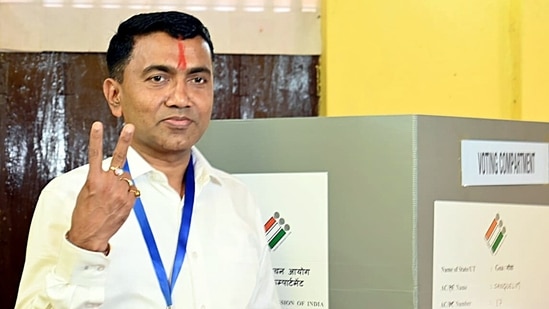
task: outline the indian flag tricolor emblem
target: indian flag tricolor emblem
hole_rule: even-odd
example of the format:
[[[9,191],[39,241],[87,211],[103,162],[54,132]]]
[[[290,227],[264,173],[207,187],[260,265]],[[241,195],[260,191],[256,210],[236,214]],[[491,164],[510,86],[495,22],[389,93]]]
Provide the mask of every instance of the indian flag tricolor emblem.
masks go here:
[[[269,247],[274,251],[281,243],[290,233],[290,225],[286,224],[284,218],[281,218],[279,213],[275,212],[267,221],[264,226],[267,239]]]
[[[492,254],[496,254],[500,247],[503,241],[506,236],[506,229],[503,225],[503,221],[500,218],[498,213],[492,221],[485,234],[485,240],[492,253]]]

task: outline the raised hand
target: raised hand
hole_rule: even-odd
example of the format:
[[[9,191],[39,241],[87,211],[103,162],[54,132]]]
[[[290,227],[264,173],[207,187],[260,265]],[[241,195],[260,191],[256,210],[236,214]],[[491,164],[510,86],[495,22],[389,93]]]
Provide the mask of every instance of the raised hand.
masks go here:
[[[71,227],[67,235],[67,239],[76,246],[90,251],[107,252],[109,240],[124,223],[129,215],[136,199],[140,193],[134,185],[130,174],[120,169],[125,163],[126,157],[134,132],[134,125],[126,124],[123,128],[116,146],[114,150],[110,168],[107,172],[102,169],[103,153],[103,126],[101,122],[94,122],[91,129],[88,152],[89,160],[89,170],[86,181],[77,198],[76,205],[72,214]]]

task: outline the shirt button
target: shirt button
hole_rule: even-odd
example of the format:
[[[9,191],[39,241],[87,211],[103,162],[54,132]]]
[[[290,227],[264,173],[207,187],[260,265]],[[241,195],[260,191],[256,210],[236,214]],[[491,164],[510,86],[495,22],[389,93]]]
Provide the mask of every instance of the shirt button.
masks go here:
[[[100,265],[99,266],[98,265],[96,269],[99,271],[103,271],[105,269],[104,266]]]
[[[191,254],[192,258],[195,259],[198,257],[198,253],[195,251],[194,250]]]

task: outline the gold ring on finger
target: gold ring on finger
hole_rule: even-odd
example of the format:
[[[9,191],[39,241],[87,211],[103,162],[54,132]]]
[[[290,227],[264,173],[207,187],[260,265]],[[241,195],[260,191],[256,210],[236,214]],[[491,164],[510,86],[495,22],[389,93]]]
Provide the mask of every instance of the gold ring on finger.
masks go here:
[[[134,186],[134,184],[133,180],[130,179],[125,177],[120,177],[120,180],[123,180],[127,182],[130,188]]]
[[[134,186],[130,188],[128,192],[129,192],[133,193],[136,198],[140,196],[141,194],[139,190]]]
[[[117,176],[121,176],[124,172],[124,170],[123,169],[119,167],[112,166],[108,169],[112,171],[113,171],[114,175]]]

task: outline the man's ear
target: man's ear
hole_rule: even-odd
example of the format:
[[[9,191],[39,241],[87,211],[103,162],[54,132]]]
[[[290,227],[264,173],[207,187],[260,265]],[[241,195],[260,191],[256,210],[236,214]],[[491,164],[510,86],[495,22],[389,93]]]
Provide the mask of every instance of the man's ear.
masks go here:
[[[120,90],[121,86],[119,82],[112,78],[106,78],[103,84],[103,92],[108,104],[112,114],[119,119],[122,115],[122,107],[120,103],[121,99],[121,92]]]

